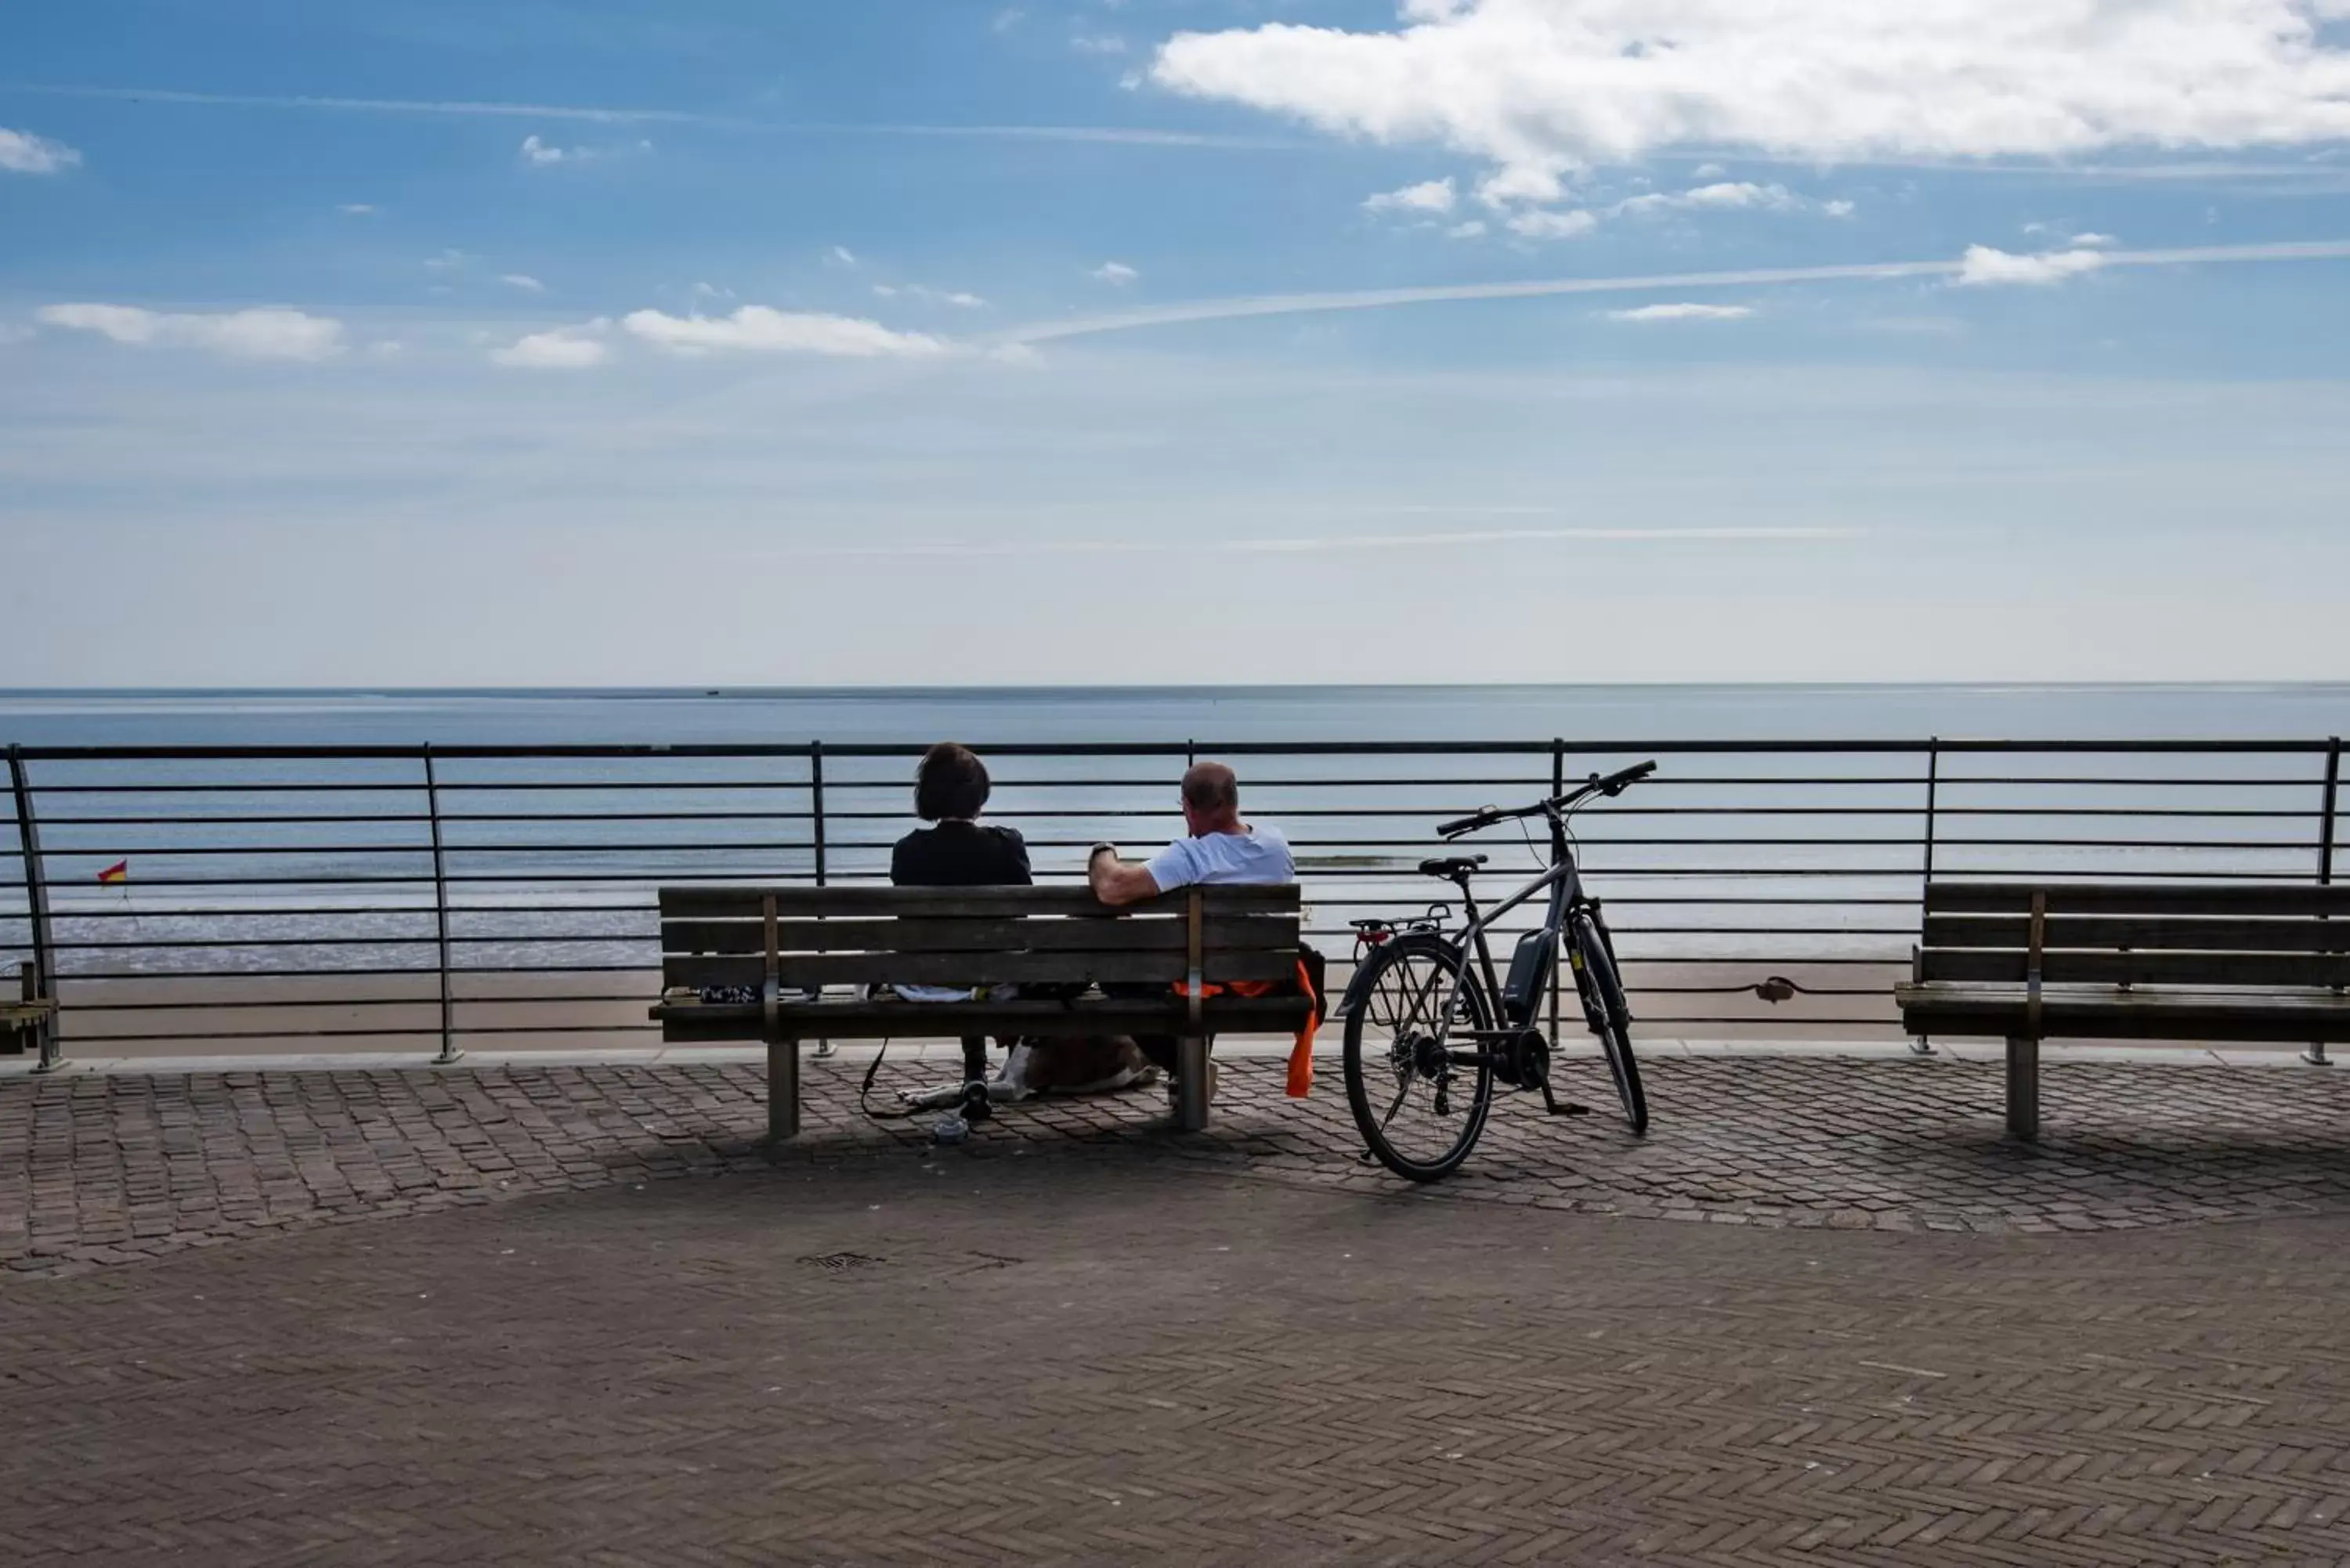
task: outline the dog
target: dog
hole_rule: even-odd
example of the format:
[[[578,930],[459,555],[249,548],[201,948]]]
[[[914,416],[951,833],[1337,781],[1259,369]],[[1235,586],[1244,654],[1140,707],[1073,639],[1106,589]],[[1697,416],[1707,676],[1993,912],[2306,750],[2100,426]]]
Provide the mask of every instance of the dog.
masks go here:
[[[1121,1034],[1018,1041],[1011,1047],[1001,1069],[984,1084],[991,1105],[1013,1104],[1041,1096],[1104,1094],[1152,1085],[1160,1081],[1160,1070],[1148,1061],[1131,1038]],[[911,1110],[945,1109],[962,1102],[965,1084],[959,1081],[927,1090],[899,1092],[899,1100]]]

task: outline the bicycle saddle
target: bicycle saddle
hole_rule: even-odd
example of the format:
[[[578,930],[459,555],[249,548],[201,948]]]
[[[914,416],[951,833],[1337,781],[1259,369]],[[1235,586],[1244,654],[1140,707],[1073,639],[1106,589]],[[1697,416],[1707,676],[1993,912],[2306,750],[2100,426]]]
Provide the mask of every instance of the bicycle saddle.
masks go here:
[[[1455,880],[1460,880],[1486,863],[1488,857],[1481,854],[1473,856],[1427,859],[1419,863],[1419,869],[1422,875]]]

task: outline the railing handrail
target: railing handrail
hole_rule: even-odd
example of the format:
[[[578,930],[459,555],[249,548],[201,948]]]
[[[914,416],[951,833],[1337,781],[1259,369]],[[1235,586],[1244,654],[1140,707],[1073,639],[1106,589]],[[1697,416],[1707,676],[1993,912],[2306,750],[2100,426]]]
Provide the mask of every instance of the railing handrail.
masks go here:
[[[970,744],[983,756],[1169,757],[1190,755],[1517,755],[1545,758],[1557,750],[1569,756],[1643,752],[1662,754],[2326,754],[2332,742],[2326,739],[1892,738],[1826,739],[1764,738],[1696,740],[1634,737],[1605,740],[1473,741],[1013,742]],[[432,753],[441,760],[775,758],[920,758],[931,742],[809,742],[553,743],[549,744],[429,743]],[[347,760],[414,761],[423,755],[428,743],[416,744],[77,746],[26,745],[15,748],[26,762]]]

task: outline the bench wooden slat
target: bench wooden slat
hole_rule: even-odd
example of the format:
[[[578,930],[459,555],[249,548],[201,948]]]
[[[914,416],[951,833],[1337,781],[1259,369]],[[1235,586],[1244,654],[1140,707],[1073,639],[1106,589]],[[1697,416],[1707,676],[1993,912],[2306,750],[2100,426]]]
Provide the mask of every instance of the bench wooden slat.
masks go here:
[[[1926,889],[1926,914],[2025,914],[2034,892],[2045,893],[2050,915],[2195,916],[2350,917],[2350,885],[2324,886],[2313,883],[2135,883],[2043,884],[1936,881]]]
[[[1175,1003],[1087,998],[1068,1004],[1050,1002],[924,1004],[902,1002],[787,1003],[779,1010],[779,1023],[795,1037],[805,1039],[956,1038],[966,1034],[1076,1037],[1106,1033],[1175,1033],[1184,1014]],[[661,1022],[665,1043],[712,1044],[758,1038],[764,1026],[760,1008],[702,1004],[676,1004],[653,1007],[651,1015]],[[1303,1024],[1308,1004],[1300,997],[1253,999],[1217,997],[1203,1003],[1203,1022],[1216,1033],[1289,1033]]]
[[[1187,921],[1178,919],[853,918],[830,921],[796,918],[776,921],[779,951],[882,952],[944,951],[1179,952],[1186,948]],[[663,950],[674,953],[764,953],[766,938],[763,920],[754,919],[665,920],[660,930]],[[1299,921],[1295,915],[1210,915],[1204,919],[1211,950],[1296,947]]]
[[[2321,988],[2350,986],[2350,955],[2285,952],[2086,951],[2051,950],[2043,954],[2043,978],[2047,983]],[[2009,982],[2022,983],[2028,979],[2029,955],[2020,949],[1927,948],[1918,954],[1918,981]]]
[[[2051,915],[2045,924],[2044,947],[2049,950],[2190,950],[2207,951],[2350,952],[2350,920],[2300,919],[2135,918]],[[2023,949],[2030,940],[2029,918],[2005,915],[1929,915],[1924,925],[1924,944],[1929,948]]]
[[[1035,981],[1171,984],[1186,975],[1186,958],[1180,953],[973,952],[893,954],[847,953],[780,955],[776,976],[785,988],[886,984],[958,986]],[[763,955],[671,955],[663,961],[664,986],[760,985],[767,971]],[[1202,972],[1210,982],[1278,981],[1295,977],[1299,955],[1294,949],[1204,952]]]
[[[2069,1038],[2309,1042],[2350,1040],[2350,995],[2308,991],[2262,992],[2248,989],[2145,988],[2123,992],[2106,985],[2050,985],[2042,988],[2041,1016],[2046,1035]],[[2030,1007],[2027,986],[1929,981],[1899,984],[1895,991],[1908,1026],[1939,1033],[2013,1035]]]
[[[802,885],[775,888],[732,887],[674,887],[659,889],[662,919],[735,919],[757,916],[767,895],[775,897],[779,916],[1022,917],[1049,914],[1183,917],[1190,888],[1113,911],[1104,906],[1082,885],[967,888],[865,887],[813,887]],[[1293,913],[1301,908],[1301,893],[1295,884],[1273,886],[1222,886],[1199,888],[1205,915]]]

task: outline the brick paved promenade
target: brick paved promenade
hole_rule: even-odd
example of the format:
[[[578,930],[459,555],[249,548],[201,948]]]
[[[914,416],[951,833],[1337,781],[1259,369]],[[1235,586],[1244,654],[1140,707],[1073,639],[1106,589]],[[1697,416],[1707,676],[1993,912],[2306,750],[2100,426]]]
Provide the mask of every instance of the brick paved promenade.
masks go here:
[[[1548,1122],[1507,1101],[1468,1176],[1426,1195],[1361,1166],[1335,1084],[1303,1107],[1281,1100],[1274,1064],[1229,1064],[1216,1128],[1187,1140],[1149,1130],[1153,1096],[1013,1109],[966,1148],[929,1153],[910,1127],[865,1123],[842,1064],[810,1064],[812,1135],[774,1168],[755,1158],[759,1078],[751,1068],[576,1066],[0,1080],[0,1535],[8,1563],[1398,1562],[2240,1563],[2350,1561],[2349,1344],[2350,1077],[2290,1068],[2064,1064],[2047,1073],[2048,1146],[2026,1155],[1997,1142],[1997,1069],[1982,1063],[1688,1058],[1653,1064],[1657,1129],[1637,1145],[1603,1119]]]

